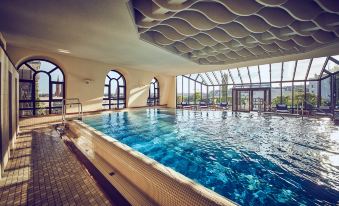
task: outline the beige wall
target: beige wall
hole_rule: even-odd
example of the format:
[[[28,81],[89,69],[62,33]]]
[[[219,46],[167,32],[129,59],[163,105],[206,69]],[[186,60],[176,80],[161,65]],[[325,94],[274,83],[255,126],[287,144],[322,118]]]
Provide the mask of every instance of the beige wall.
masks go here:
[[[65,73],[66,85],[66,98],[79,98],[84,107],[84,111],[93,111],[102,109],[102,102],[105,78],[108,72],[112,69],[117,70],[123,74],[126,80],[127,86],[126,92],[127,94],[127,107],[139,107],[146,106],[148,94],[149,84],[153,77],[155,77],[159,80],[160,86],[160,104],[165,105],[174,106],[173,91],[175,94],[175,77],[166,75],[149,72],[138,70],[127,69],[114,65],[78,58],[56,53],[51,53],[30,49],[14,47],[7,45],[9,54],[11,58],[17,66],[22,62],[29,59],[40,58],[49,60],[60,66]],[[86,84],[85,80],[87,79],[93,80]]]
[[[1,115],[1,127],[0,136],[1,134],[0,141],[1,145],[0,160],[0,179],[10,156],[10,148],[13,148],[16,137],[18,126],[18,110],[16,110],[18,107],[18,99],[18,74],[15,68],[11,63],[8,58],[3,48],[0,46],[0,61],[1,67],[0,65],[1,79],[0,83],[1,85],[1,105],[0,109]],[[9,105],[9,71],[12,75],[12,103],[13,104]],[[10,135],[9,124],[9,115],[13,116],[12,117],[12,132]],[[10,115],[9,110],[10,107],[12,107],[12,112]],[[17,95],[15,98],[15,94]]]

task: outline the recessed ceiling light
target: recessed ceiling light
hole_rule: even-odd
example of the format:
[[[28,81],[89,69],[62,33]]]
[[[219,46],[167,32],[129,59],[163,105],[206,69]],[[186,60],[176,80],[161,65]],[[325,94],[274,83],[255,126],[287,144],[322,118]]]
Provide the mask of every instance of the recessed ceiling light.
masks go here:
[[[71,52],[69,50],[61,49],[56,50],[61,53],[64,53],[69,54]]]

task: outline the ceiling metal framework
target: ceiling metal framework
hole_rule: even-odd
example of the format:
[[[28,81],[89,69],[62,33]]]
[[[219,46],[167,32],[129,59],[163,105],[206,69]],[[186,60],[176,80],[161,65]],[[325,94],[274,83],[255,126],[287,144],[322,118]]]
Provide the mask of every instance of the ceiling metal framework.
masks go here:
[[[273,64],[260,65],[215,71],[210,72],[191,74],[181,75],[192,80],[200,83],[206,86],[238,85],[258,85],[270,83],[298,82],[311,81],[317,81],[321,80],[329,75],[339,71],[339,55],[336,56],[322,57],[300,60],[286,62],[274,63],[274,66],[278,65],[280,67],[277,69],[272,67]],[[269,80],[264,80],[263,77],[265,75],[264,66],[269,66]],[[286,65],[288,63],[293,63],[294,65],[292,71],[288,69]],[[277,74],[280,78],[280,80],[273,80],[271,76],[277,76]],[[298,78],[297,75],[300,74],[305,74],[304,78]],[[258,78],[255,76],[258,75]]]

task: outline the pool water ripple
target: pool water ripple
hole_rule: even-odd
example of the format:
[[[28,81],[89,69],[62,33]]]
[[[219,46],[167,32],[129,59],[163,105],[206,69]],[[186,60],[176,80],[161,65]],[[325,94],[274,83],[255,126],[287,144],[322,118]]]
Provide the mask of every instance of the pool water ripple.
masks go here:
[[[212,111],[191,111],[155,109],[147,109],[125,112],[115,112],[85,117],[84,122],[102,132],[184,175],[226,197],[242,205],[335,205],[339,203],[339,128],[330,121],[325,119],[309,119],[303,120],[296,118],[266,117],[243,113],[235,115],[230,112]]]

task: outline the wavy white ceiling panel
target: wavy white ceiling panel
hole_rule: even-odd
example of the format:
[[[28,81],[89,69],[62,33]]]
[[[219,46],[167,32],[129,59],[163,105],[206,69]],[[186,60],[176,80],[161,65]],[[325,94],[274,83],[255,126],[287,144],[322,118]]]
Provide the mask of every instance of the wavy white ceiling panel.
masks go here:
[[[135,22],[141,39],[175,53],[199,64],[227,64],[263,58],[281,56],[311,51],[320,47],[329,45],[335,42],[339,42],[339,1],[333,0],[227,0],[132,0]]]

